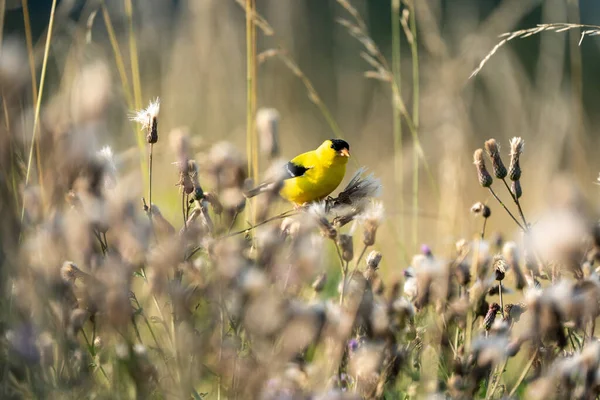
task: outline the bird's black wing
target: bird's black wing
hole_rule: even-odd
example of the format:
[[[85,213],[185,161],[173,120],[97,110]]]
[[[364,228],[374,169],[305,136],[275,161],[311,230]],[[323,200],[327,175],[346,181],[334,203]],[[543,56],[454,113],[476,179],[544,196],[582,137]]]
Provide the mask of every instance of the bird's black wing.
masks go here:
[[[294,163],[290,161],[285,166],[285,171],[284,180],[302,176],[307,172],[310,168],[305,167]]]
[[[248,198],[253,197],[265,191],[269,190],[273,190],[273,188],[280,187],[283,181],[294,178],[303,176],[311,167],[306,167],[297,164],[290,161],[284,167],[281,175],[279,178],[265,182],[259,185],[255,188],[249,190],[244,194]]]

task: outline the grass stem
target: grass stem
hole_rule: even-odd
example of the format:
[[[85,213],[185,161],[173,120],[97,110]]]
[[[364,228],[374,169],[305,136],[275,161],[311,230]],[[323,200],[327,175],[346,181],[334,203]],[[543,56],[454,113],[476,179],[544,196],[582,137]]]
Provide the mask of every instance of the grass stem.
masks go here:
[[[51,10],[48,29],[45,46],[39,87],[35,105],[33,129],[27,164],[25,182],[25,186],[27,186],[29,182],[31,171],[33,155],[33,151],[36,140],[37,133],[39,129],[39,120],[41,107],[41,103],[45,80],[49,55],[51,39],[52,39],[53,27],[55,17],[55,13],[57,1],[53,0]],[[23,221],[25,207],[23,203],[21,214],[21,221]],[[41,169],[40,172],[39,170],[41,180]],[[29,62],[33,62],[31,58]]]
[[[521,230],[526,231],[526,230],[505,205],[495,192],[491,187],[488,187],[488,188],[490,192],[499,203],[505,210],[513,220],[519,227]]]
[[[526,365],[518,379],[513,388],[509,393],[508,397],[512,397],[515,393],[520,385],[523,381],[528,373],[536,358],[538,353],[538,349],[536,347],[536,349]]]

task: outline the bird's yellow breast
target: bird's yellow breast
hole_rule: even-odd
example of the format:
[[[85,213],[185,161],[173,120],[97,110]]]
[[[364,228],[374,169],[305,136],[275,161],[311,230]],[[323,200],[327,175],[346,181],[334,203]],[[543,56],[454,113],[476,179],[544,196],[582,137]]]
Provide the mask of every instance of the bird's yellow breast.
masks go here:
[[[346,169],[346,163],[333,163],[329,165],[317,162],[301,176],[285,180],[284,185],[280,192],[281,196],[291,202],[298,204],[302,204],[323,199],[332,193],[339,185],[344,177]]]

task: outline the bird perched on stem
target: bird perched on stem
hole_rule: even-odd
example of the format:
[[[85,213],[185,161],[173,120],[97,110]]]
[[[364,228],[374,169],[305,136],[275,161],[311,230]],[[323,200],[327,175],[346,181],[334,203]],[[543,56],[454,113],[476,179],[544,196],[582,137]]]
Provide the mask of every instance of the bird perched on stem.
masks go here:
[[[350,155],[349,150],[349,145],[346,141],[339,139],[330,139],[323,142],[317,149],[298,155],[286,164],[280,178],[263,183],[246,193],[246,197],[251,198],[263,192],[280,188],[279,193],[286,200],[299,205],[323,199],[335,190],[344,178],[347,163]]]

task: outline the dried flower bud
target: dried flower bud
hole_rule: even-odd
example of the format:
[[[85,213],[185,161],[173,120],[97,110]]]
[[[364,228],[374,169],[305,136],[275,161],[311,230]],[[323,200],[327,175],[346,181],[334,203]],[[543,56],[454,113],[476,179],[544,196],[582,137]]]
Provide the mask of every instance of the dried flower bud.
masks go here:
[[[352,261],[354,256],[353,249],[353,243],[352,236],[345,234],[340,234],[338,237],[338,245],[340,246],[342,254],[342,259],[348,262]]]
[[[320,228],[322,235],[330,239],[335,239],[338,233],[336,229],[329,221],[327,218],[326,204],[322,203],[315,203],[309,207],[308,212],[314,217],[318,224]]]
[[[506,305],[504,309],[504,318],[508,323],[519,322],[521,315],[527,310],[527,306],[523,303],[517,304],[511,304]]]
[[[471,208],[471,212],[475,214],[476,215],[480,215],[484,218],[489,218],[491,215],[491,209],[486,205],[480,202],[474,204]]]
[[[502,256],[503,255],[496,255],[493,259],[493,266],[495,273],[495,279],[499,281],[501,281],[504,279],[508,265],[506,261]]]
[[[493,179],[486,168],[485,163],[483,156],[483,149],[477,149],[474,153],[474,164],[476,165],[478,176],[478,180],[482,187],[489,187],[493,184]]]
[[[496,318],[497,313],[501,310],[500,306],[496,303],[492,303],[489,307],[489,308],[483,322],[483,326],[486,331],[490,330]]]
[[[496,140],[492,138],[485,142],[485,149],[492,162],[493,171],[496,178],[500,179],[504,179],[507,175],[507,171],[502,161],[500,154],[500,150]]]
[[[364,222],[363,243],[367,246],[371,246],[375,243],[377,230],[383,219],[384,213],[384,208],[381,202],[371,203],[370,207],[366,210],[362,218]]]
[[[522,190],[521,185],[519,180],[515,180],[517,181],[513,181],[511,185],[511,191],[514,197],[515,196],[518,200],[522,195]]]
[[[265,108],[259,110],[257,114],[256,121],[257,129],[260,141],[261,152],[272,158],[277,157],[279,152],[278,126],[280,117],[278,111],[272,108]]]
[[[509,168],[509,177],[512,181],[516,181],[520,180],[521,176],[521,170],[519,162],[523,149],[524,145],[524,140],[519,137],[513,137],[510,141],[511,150],[510,155],[511,158]]]
[[[327,275],[324,271],[316,278],[312,284],[312,287],[314,291],[318,293],[322,291],[324,288],[327,282]]]
[[[368,268],[375,270],[378,269],[380,262],[382,258],[382,254],[380,252],[376,251],[371,251],[367,257],[366,261],[367,263]]]

